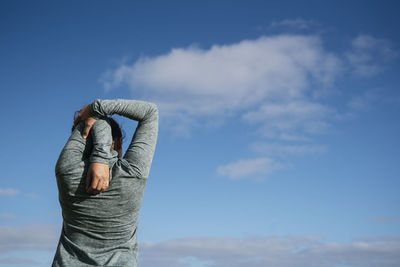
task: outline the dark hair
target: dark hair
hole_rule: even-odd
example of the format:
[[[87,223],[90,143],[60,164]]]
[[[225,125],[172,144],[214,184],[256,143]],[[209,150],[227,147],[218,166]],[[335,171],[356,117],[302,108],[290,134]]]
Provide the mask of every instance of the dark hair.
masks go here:
[[[113,140],[120,138],[123,139],[123,134],[120,126],[112,117],[108,117],[107,120],[108,121],[110,125],[112,130],[112,134]]]
[[[106,119],[109,123],[111,127],[112,133],[112,137],[114,141],[114,149],[118,151],[118,150],[122,148],[122,141],[124,137],[123,133],[119,124],[111,117],[107,117],[107,119]]]

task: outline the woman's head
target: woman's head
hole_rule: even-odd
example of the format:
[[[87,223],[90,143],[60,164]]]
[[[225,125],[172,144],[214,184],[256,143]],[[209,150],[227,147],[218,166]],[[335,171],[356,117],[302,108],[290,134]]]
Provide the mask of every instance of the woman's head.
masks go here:
[[[113,143],[112,142],[111,150],[114,150],[118,152],[120,158],[121,156],[122,158],[122,141],[124,137],[123,133],[120,126],[119,125],[113,118],[109,117],[106,118],[106,119],[110,125],[111,126]],[[78,113],[80,112],[78,110],[74,115],[74,121]],[[72,130],[72,132],[75,128],[75,125],[73,125]]]

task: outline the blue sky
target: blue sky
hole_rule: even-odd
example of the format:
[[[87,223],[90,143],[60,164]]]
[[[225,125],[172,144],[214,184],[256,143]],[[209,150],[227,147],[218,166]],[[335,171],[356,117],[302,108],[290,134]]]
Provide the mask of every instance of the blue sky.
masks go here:
[[[0,5],[0,83],[2,99],[1,162],[3,173],[0,182],[0,266],[49,266],[54,254],[62,223],[53,166],[69,134],[74,112],[95,99],[129,98],[156,102],[160,111],[159,139],[141,210],[138,234],[141,266],[327,266],[331,267],[398,266],[400,250],[399,173],[400,126],[398,120],[400,109],[399,77],[400,39],[397,1],[355,1],[92,1],[3,1]],[[125,148],[137,124],[118,117],[126,133]]]

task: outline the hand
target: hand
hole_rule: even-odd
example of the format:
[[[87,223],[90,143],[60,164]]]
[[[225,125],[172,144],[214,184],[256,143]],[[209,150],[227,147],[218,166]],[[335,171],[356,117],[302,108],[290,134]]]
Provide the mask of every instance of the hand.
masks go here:
[[[86,191],[90,194],[98,194],[103,192],[108,188],[109,184],[109,167],[107,164],[101,163],[91,163],[88,170],[86,178]]]
[[[96,119],[90,116],[89,109],[89,104],[88,104],[81,109],[77,117],[75,118],[74,123],[74,128],[80,121],[84,121],[85,123],[85,127],[82,133],[82,137],[86,139],[89,134],[91,128],[96,121]]]

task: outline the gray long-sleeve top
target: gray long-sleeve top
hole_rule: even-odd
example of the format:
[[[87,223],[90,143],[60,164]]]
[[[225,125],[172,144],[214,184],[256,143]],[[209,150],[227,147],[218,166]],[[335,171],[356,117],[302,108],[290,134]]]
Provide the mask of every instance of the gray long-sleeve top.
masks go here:
[[[139,211],[156,144],[158,129],[158,110],[154,104],[142,101],[115,99],[117,100],[97,100],[91,104],[89,109],[91,114],[98,119],[93,126],[87,139],[81,137],[84,126],[82,122],[77,125],[63,149],[57,162],[55,170],[59,192],[59,199],[62,210],[63,220],[63,226],[59,242],[52,266],[137,266],[138,256],[136,233]],[[118,114],[139,122],[131,142],[123,158],[118,158],[118,152],[109,150],[112,143],[111,128],[105,115]],[[85,179],[88,168],[91,162],[97,162],[109,164],[110,168],[110,184],[106,191],[97,195],[89,195],[85,189]]]

